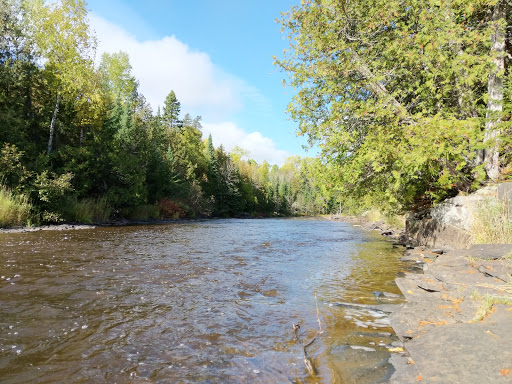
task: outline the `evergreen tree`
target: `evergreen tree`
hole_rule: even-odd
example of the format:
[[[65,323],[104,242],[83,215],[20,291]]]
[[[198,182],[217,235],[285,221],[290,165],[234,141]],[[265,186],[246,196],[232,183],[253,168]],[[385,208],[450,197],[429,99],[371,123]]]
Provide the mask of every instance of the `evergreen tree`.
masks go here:
[[[177,98],[174,91],[172,89],[165,99],[162,118],[163,122],[172,130],[181,127],[182,123],[179,118],[181,107],[180,103]]]

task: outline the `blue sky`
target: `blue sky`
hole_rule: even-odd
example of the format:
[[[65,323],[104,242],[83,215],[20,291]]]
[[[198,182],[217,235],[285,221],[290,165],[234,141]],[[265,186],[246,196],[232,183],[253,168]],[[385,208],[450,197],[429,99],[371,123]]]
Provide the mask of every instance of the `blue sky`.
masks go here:
[[[272,55],[280,56],[288,43],[280,32],[280,26],[274,20],[299,0],[262,0],[256,1],[234,0],[108,0],[88,0],[89,19],[99,39],[98,56],[103,52],[127,51],[130,56],[134,74],[140,82],[140,90],[155,109],[162,104],[170,90],[174,90],[182,105],[182,113],[202,116],[204,135],[211,133],[216,147],[222,143],[229,151],[236,145],[250,151],[250,157],[259,162],[266,160],[271,163],[283,164],[285,158],[292,155],[313,156],[315,151],[305,152],[302,147],[306,140],[295,136],[296,125],[284,111],[293,94],[291,89],[282,88],[281,81],[285,75],[272,65]]]

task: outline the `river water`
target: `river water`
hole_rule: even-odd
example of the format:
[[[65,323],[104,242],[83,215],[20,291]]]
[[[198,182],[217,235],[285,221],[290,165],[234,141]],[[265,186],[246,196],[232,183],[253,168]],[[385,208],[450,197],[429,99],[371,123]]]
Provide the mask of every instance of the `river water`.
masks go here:
[[[388,362],[390,344],[394,340],[386,318],[377,313],[336,305],[342,303],[376,304],[374,290],[399,294],[393,280],[404,266],[398,261],[401,251],[379,237],[344,223],[324,220],[300,219],[236,220],[232,219],[174,223],[165,225],[110,227],[72,231],[42,231],[30,233],[0,234],[0,383],[364,383],[384,382],[394,370]],[[323,331],[307,349],[315,372],[312,376],[305,367],[303,349],[296,337],[292,324],[300,324],[299,342],[308,343],[319,330],[319,319]]]

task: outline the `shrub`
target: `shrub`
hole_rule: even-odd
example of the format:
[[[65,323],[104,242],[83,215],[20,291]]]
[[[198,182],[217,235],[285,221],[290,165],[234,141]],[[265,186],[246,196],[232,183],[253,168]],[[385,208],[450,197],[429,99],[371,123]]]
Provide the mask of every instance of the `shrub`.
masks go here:
[[[166,219],[174,219],[183,218],[187,217],[187,211],[182,207],[183,203],[178,203],[171,200],[167,198],[162,198],[158,203],[162,217]]]
[[[185,217],[190,218],[194,218],[195,216],[195,212],[193,208],[192,208],[183,201],[181,200],[177,200],[176,202],[185,213]]]

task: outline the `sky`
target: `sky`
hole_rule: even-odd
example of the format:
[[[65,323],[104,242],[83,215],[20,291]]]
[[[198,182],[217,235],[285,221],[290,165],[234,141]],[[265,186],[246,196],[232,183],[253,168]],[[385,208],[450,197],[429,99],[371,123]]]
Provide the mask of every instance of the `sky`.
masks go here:
[[[155,111],[162,106],[169,91],[174,90],[181,105],[182,116],[186,113],[202,117],[203,135],[206,139],[211,133],[215,147],[222,145],[229,151],[238,146],[250,152],[248,157],[260,163],[265,160],[271,164],[282,165],[287,157],[297,155],[304,156],[315,156],[315,150],[304,151],[305,139],[295,136],[296,124],[285,111],[293,95],[293,89],[282,87],[282,80],[286,75],[273,65],[272,56],[282,57],[283,50],[288,44],[275,20],[299,0],[107,0],[88,0],[89,21],[98,39],[97,59],[104,52],[126,51],[129,55],[133,74],[139,82],[139,89]]]

